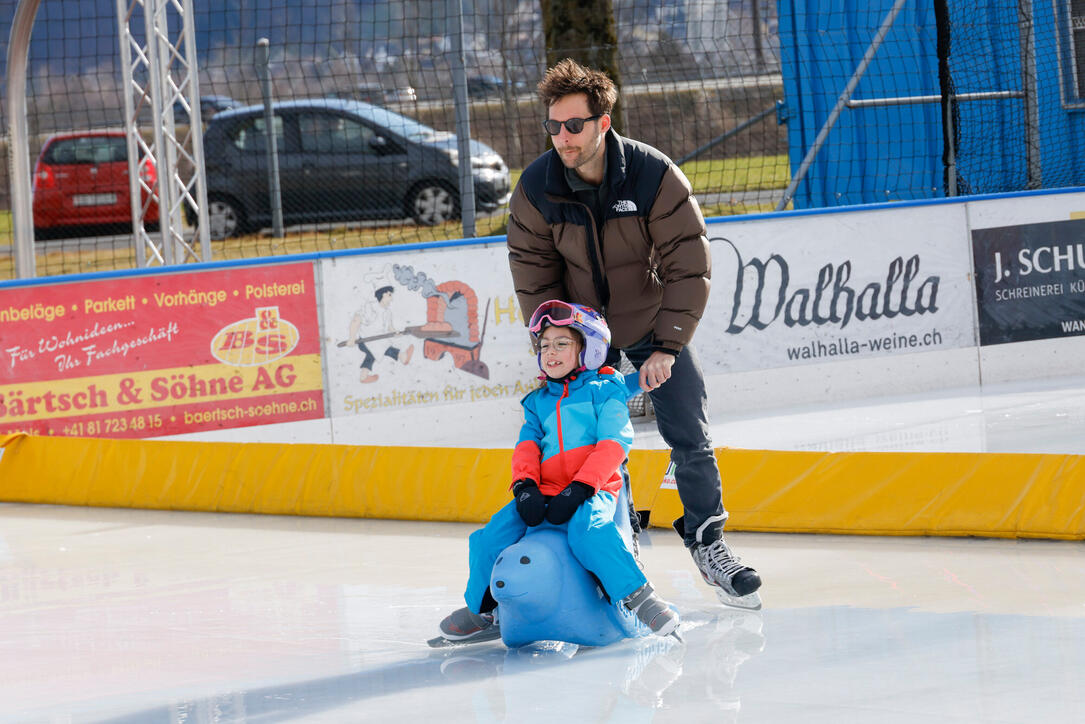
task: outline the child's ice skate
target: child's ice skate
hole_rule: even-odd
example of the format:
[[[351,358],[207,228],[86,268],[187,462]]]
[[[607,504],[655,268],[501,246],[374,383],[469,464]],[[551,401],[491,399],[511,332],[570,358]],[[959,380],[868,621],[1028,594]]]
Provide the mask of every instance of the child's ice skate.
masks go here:
[[[757,591],[761,585],[760,578],[755,570],[742,564],[721,537],[709,544],[696,544],[689,550],[706,583],[715,589],[717,597],[724,605],[751,610],[760,610],[762,606],[761,599]]]
[[[662,636],[672,635],[676,638],[681,639],[678,629],[680,622],[678,614],[665,601],[655,594],[650,584],[646,583],[621,602],[625,607],[634,612],[639,620],[650,628],[655,635]]]
[[[475,614],[464,606],[443,619],[440,625],[441,635],[427,642],[429,646],[436,648],[450,646],[471,644],[494,640],[500,638],[500,630],[497,618],[497,609],[490,613]]]

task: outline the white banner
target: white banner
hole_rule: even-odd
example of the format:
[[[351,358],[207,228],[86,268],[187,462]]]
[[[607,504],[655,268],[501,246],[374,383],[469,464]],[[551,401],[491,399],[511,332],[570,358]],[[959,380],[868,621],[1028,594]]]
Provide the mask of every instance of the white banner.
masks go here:
[[[891,355],[947,350],[975,345],[966,223],[963,205],[791,217],[781,220],[710,224],[709,228],[713,265],[711,298],[694,340],[709,375]]]
[[[1000,197],[968,202],[968,221],[971,230],[1074,219],[1085,218],[1085,193],[1060,191],[1030,193],[1017,196]]]
[[[538,371],[529,336],[514,298],[505,245],[480,248],[453,247],[425,252],[354,256],[321,260],[329,412],[331,416],[361,415],[435,405],[472,403],[508,398],[512,404],[535,386]]]

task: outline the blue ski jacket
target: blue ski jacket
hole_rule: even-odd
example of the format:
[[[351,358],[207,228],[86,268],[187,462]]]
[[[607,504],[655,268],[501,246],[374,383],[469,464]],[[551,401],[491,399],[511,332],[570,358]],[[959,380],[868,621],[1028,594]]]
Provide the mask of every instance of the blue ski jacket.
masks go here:
[[[530,479],[536,481],[543,495],[556,495],[574,480],[616,494],[623,483],[619,470],[632,444],[633,432],[626,401],[629,393],[623,377],[612,368],[604,367],[597,371],[581,371],[571,378],[560,382],[549,380],[521,400],[526,418],[513,454],[512,480]]]

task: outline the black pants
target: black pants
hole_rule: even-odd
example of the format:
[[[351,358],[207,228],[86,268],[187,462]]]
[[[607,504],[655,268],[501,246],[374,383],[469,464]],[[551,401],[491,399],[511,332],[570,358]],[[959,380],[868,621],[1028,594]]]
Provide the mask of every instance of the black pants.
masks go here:
[[[365,356],[360,366],[362,368],[372,370],[374,364],[376,359],[371,351],[364,342],[358,342],[357,347]],[[398,362],[400,349],[390,346],[383,354]]]
[[[720,536],[727,517],[722,501],[721,479],[712,444],[707,414],[707,396],[703,372],[693,347],[686,347],[675,360],[670,377],[662,386],[648,393],[654,407],[659,431],[666,444],[671,448],[671,460],[675,466],[675,479],[685,514],[673,524],[688,547],[696,543],[711,543]],[[653,351],[649,337],[621,350],[638,371]],[[619,360],[619,350],[611,348],[606,363],[616,368]],[[628,478],[628,472],[623,468],[623,477]]]

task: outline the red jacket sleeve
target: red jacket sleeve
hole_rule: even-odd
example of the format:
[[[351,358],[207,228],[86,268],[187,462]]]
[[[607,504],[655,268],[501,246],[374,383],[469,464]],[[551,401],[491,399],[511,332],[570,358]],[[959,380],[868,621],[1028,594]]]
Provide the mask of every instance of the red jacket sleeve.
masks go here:
[[[593,446],[595,447],[574,476],[574,480],[590,485],[598,492],[606,483],[610,482],[627,456],[626,450],[618,443],[612,440],[601,440]]]
[[[541,480],[541,451],[537,443],[533,440],[524,440],[517,444],[514,450],[512,460],[512,483],[525,478],[533,480],[538,484]]]

